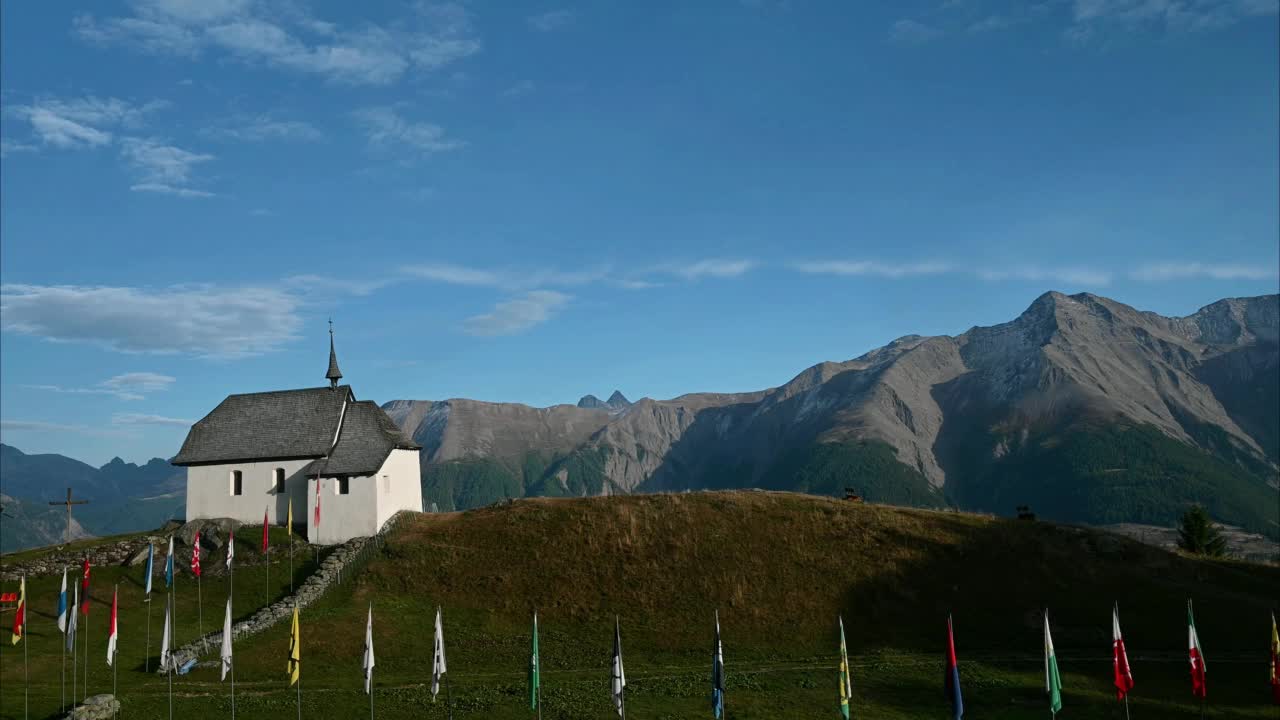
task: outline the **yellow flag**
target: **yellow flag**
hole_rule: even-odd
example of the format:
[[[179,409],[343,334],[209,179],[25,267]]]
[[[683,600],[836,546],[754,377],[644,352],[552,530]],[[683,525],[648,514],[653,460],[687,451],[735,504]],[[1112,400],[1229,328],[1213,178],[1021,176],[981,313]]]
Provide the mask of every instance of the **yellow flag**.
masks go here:
[[[288,672],[290,676],[290,685],[292,686],[298,682],[300,675],[300,639],[299,614],[296,604],[292,616],[292,626],[289,653],[288,666]]]
[[[292,497],[290,496],[288,503],[286,527],[290,538],[292,537],[293,523],[292,501]]]

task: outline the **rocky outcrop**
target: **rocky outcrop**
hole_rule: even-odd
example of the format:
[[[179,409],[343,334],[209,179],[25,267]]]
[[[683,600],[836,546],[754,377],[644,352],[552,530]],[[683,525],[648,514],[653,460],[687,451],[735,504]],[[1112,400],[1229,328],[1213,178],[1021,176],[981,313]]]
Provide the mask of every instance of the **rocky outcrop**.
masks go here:
[[[70,714],[66,716],[66,720],[112,720],[120,710],[120,703],[112,694],[98,694],[86,698],[83,703],[73,709]]]

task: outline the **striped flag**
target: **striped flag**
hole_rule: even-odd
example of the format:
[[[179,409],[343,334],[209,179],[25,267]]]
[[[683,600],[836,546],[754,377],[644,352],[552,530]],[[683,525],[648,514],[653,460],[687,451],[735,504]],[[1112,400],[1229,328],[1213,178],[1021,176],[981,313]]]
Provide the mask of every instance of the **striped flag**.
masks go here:
[[[58,608],[57,624],[60,631],[65,633],[67,626],[67,599],[67,570],[64,566],[60,592],[58,598]]]
[[[1049,696],[1051,713],[1055,714],[1062,710],[1061,693],[1061,680],[1058,665],[1051,635],[1047,609],[1044,614],[1044,643],[1046,690]]]
[[[365,688],[366,694],[370,694],[373,671],[376,663],[373,644],[372,627],[372,612],[370,603],[369,605],[366,628],[363,662],[363,666],[365,678]]]
[[[290,679],[290,686],[296,684],[300,678],[300,635],[299,614],[296,603],[293,610],[288,662],[288,672]]]
[[[1127,654],[1118,618],[1118,605],[1113,608],[1113,660],[1114,684],[1117,690],[1117,700],[1123,700],[1134,686],[1134,682],[1127,658]]]
[[[191,564],[191,572],[197,577],[201,577],[201,569],[200,558],[201,554],[200,537],[200,533],[197,531],[194,535]]]
[[[221,666],[221,675],[220,680],[225,681],[227,673],[231,670],[233,661],[232,639],[232,618],[231,597],[228,596],[225,610],[222,641],[220,656]]]
[[[171,639],[171,625],[170,604],[168,601],[166,605],[164,622],[162,634],[162,642],[160,658],[160,667],[167,672],[171,672],[171,655],[170,651]]]
[[[839,620],[840,645],[839,686],[840,714],[846,720],[850,717],[851,693],[851,679],[842,616]]]
[[[540,659],[538,633],[537,615],[534,611],[531,641],[531,648],[528,686],[529,684],[530,710],[537,710],[540,696]]]
[[[25,633],[25,619],[26,607],[25,584],[25,575],[20,581],[18,597],[18,602],[13,623],[11,643],[15,645],[22,640]]]
[[[69,610],[67,614],[68,619],[67,624],[65,648],[69,651],[74,651],[77,634],[78,620],[78,613],[74,611],[74,606],[78,606],[79,602],[79,585],[73,585],[74,595],[73,601],[74,605]]]
[[[946,668],[944,680],[946,694],[951,704],[953,720],[959,720],[963,718],[964,711],[957,657],[955,649],[953,626],[950,614],[947,623],[947,645]]]
[[[90,598],[89,594],[90,572],[90,564],[86,556],[83,561],[83,574],[80,612],[87,616],[90,611]]]
[[[172,535],[169,540],[168,553],[166,558],[165,573],[166,587],[172,587],[174,582],[174,539]]]
[[[717,611],[715,617],[715,629],[713,649],[713,665],[712,680],[713,690],[711,700],[713,715],[717,720],[722,717],[724,709],[724,701],[725,689],[723,655]]]
[[[626,683],[622,654],[619,620],[615,615],[615,633],[612,659],[611,682],[611,693],[616,710],[620,717],[624,716],[625,691]]]
[[[441,608],[438,607],[435,621],[432,680],[431,690],[433,697],[433,701],[439,690],[441,677],[447,672],[443,632]]]
[[[148,598],[152,591],[153,560],[154,548],[153,544],[149,543],[148,548],[148,553],[145,572],[145,593]]]
[[[118,588],[113,590],[113,596],[110,619],[107,653],[107,662],[108,666],[113,665],[117,649],[118,635]]]
[[[1189,655],[1193,695],[1203,699],[1207,697],[1206,674],[1206,665],[1195,625],[1191,601],[1188,599],[1187,608]]]

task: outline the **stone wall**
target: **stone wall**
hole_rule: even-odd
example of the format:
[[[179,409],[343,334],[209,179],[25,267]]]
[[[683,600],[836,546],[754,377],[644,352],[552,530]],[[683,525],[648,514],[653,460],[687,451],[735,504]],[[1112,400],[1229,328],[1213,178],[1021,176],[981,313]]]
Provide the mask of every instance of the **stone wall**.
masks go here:
[[[317,571],[310,576],[296,589],[295,593],[259,610],[250,619],[232,623],[232,642],[257,634],[290,617],[295,606],[302,610],[319,599],[326,591],[349,580],[357,574],[384,545],[386,536],[405,516],[419,513],[408,511],[401,511],[392,516],[373,537],[357,537],[341,545],[325,558]],[[179,648],[173,652],[173,666],[179,667],[204,655],[217,658],[220,652],[223,636],[222,630],[218,630]],[[156,672],[163,672],[163,667]]]

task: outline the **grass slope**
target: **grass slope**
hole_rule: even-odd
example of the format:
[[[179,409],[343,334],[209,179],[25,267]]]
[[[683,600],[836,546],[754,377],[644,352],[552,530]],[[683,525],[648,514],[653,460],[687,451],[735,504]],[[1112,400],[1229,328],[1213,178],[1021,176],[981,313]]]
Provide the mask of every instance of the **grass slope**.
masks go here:
[[[608,669],[613,617],[621,619],[629,683],[628,712],[632,718],[706,718],[712,610],[720,611],[727,668],[729,718],[835,718],[835,619],[844,615],[854,670],[855,708],[862,718],[943,717],[941,652],[946,613],[954,613],[968,716],[994,719],[1037,718],[1045,713],[1039,610],[1049,605],[1070,718],[1113,718],[1117,711],[1110,685],[1110,607],[1118,600],[1138,686],[1132,698],[1134,717],[1195,718],[1185,662],[1185,598],[1193,598],[1209,664],[1213,718],[1275,718],[1265,681],[1269,612],[1280,593],[1280,568],[1183,558],[1115,536],[1067,527],[945,512],[891,508],[783,493],[741,492],[529,500],[461,513],[416,516],[399,527],[364,573],[302,613],[304,712],[306,718],[357,717],[368,711],[359,668],[367,604],[374,608],[378,717],[445,718],[443,699],[433,704],[429,691],[432,615],[442,604],[456,718],[529,718],[524,687],[530,611],[540,610],[545,718],[609,718]],[[284,679],[288,629],[285,624],[237,645],[238,718],[278,718],[293,713],[294,696]],[[165,684],[132,669],[141,662],[141,608],[131,596],[122,614],[124,665],[121,681],[126,717],[158,717],[167,711]],[[35,718],[56,710],[58,653],[50,609],[54,583],[41,580],[32,642]],[[212,665],[175,680],[177,713],[192,720],[228,715],[226,690]],[[21,669],[5,646],[1,717],[21,712]],[[206,628],[218,622],[223,588],[206,586]],[[247,603],[261,593],[261,579],[236,578],[237,595]],[[188,584],[179,611],[188,634],[194,609]],[[106,689],[107,672],[101,662],[92,667],[98,689]],[[90,656],[101,656],[104,632]]]

